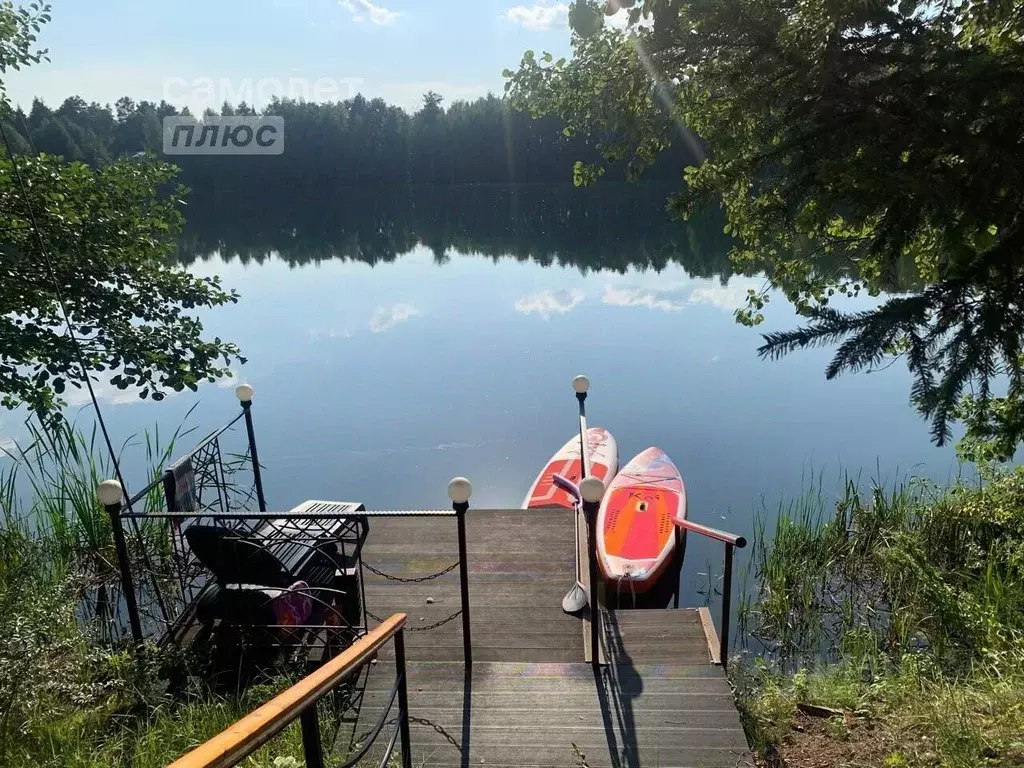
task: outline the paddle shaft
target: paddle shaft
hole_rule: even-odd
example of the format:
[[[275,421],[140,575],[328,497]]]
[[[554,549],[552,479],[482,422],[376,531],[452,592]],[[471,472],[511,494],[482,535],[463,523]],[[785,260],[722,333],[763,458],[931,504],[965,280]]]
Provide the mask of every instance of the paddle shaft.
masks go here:
[[[585,408],[586,393],[577,393],[577,397],[579,404],[579,420],[581,463],[581,476],[580,480],[590,476],[590,460],[588,452],[587,426]]]
[[[590,475],[590,461],[588,451],[587,426],[585,410],[585,402],[587,395],[585,392],[576,394],[579,405],[579,420],[581,463],[581,481]],[[578,525],[580,512],[578,507],[574,522],[574,526],[577,545],[575,550],[576,558],[576,574],[577,584],[582,584],[582,576],[579,557],[579,534]]]
[[[589,463],[586,419],[585,412],[585,405],[586,393],[577,393],[579,408],[580,451],[581,459],[581,480],[589,475],[590,467]],[[571,587],[567,596],[577,589],[582,589],[582,577],[579,550],[579,529],[580,501],[577,500],[574,519],[574,537],[575,571],[576,583]]]

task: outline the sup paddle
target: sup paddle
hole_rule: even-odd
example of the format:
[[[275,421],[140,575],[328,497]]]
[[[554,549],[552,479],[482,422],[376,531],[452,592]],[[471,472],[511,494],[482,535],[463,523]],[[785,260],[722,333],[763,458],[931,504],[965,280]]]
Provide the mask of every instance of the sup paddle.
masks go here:
[[[571,614],[581,611],[588,603],[587,593],[581,582],[579,551],[579,508],[582,502],[582,497],[578,487],[566,478],[556,474],[553,479],[553,483],[576,499],[574,522],[575,582],[563,598],[562,607],[564,612]],[[586,419],[584,405],[590,385],[590,380],[586,376],[578,375],[571,381],[579,404],[579,419],[581,466],[581,481],[590,475]]]

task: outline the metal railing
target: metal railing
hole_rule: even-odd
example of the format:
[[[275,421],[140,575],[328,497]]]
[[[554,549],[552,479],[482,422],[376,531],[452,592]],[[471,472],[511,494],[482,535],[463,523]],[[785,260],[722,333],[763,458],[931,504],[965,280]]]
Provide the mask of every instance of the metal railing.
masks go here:
[[[207,436],[194,448],[125,500],[103,504],[110,518],[112,535],[117,555],[122,594],[132,640],[138,645],[148,636],[163,632],[174,623],[181,610],[195,594],[189,595],[189,570],[194,564],[187,551],[180,524],[183,519],[204,516],[222,519],[257,507],[262,513],[267,510],[253,427],[251,388],[243,385],[239,394],[242,410],[227,423]],[[227,451],[224,441],[243,419],[245,424],[245,447],[234,453]]]
[[[324,768],[324,758],[317,706],[318,701],[371,661],[379,649],[393,638],[395,647],[396,681],[377,724],[358,751],[339,768],[352,768],[362,760],[381,734],[397,697],[398,705],[397,721],[379,765],[383,768],[389,765],[396,744],[400,739],[403,768],[411,768],[412,764],[404,638],[407,615],[395,614],[340,655],[208,741],[171,764],[168,768],[227,768],[238,765],[296,720],[300,720],[305,761],[308,768]]]
[[[725,547],[723,579],[721,623],[719,658],[723,668],[728,666],[729,637],[730,631],[733,564],[734,548],[745,548],[747,542],[744,537],[685,520],[674,520],[675,525],[684,532],[690,531],[724,543]]]
[[[680,563],[685,545],[685,531],[691,531],[724,543],[725,550],[722,598],[721,627],[719,638],[719,660],[723,667],[727,667],[731,617],[731,604],[734,548],[745,548],[747,542],[744,537],[705,526],[686,520],[673,520],[674,524],[684,533],[677,541]],[[584,499],[582,505],[587,527],[588,539],[588,558],[590,593],[590,629],[591,663],[595,666],[600,665],[601,611],[598,596],[599,577],[596,542],[596,526],[601,501],[590,502]],[[678,607],[679,589],[677,584],[675,595],[676,607]]]
[[[198,611],[202,603],[210,614],[209,588],[251,581],[219,578],[213,561],[240,557],[232,551],[226,556],[219,550],[200,561],[188,540],[193,528],[202,528],[223,547],[258,547],[286,566],[296,584],[302,579],[301,562],[319,560],[321,583],[302,586],[300,600],[307,597],[314,603],[307,622],[283,624],[265,619],[275,604],[271,595],[260,606],[260,621],[246,614],[241,622],[226,621],[217,613],[218,626],[244,626],[248,643],[335,651],[370,630],[370,620],[383,621],[371,611],[366,598],[366,571],[393,581],[416,583],[435,579],[458,568],[461,603],[457,611],[432,625],[412,627],[409,631],[430,631],[461,617],[465,663],[472,664],[472,651],[465,516],[469,508],[468,500],[455,502],[448,510],[368,510],[356,503],[309,501],[287,512],[266,512],[249,406],[232,421],[203,440],[199,446],[129,499],[125,510],[119,501],[105,505],[112,523],[128,621],[136,646],[156,634],[161,644],[188,637],[195,624],[211,624]],[[436,573],[413,577],[388,575],[364,560],[362,548],[372,518],[451,517],[457,521],[458,561]],[[241,496],[232,493],[218,440],[242,418],[246,419],[248,447],[243,459],[252,464],[253,482]],[[181,483],[183,462],[188,462],[187,483]],[[465,483],[464,492],[472,492],[467,480],[456,478],[452,484]],[[255,501],[261,511],[250,510]],[[126,528],[135,533],[129,541]]]

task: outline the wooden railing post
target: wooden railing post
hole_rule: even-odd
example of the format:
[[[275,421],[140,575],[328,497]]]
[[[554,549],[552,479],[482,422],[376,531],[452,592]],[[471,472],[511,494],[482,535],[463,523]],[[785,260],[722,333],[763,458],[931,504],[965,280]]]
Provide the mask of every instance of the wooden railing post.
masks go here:
[[[304,754],[307,768],[323,768],[324,764],[317,703],[314,701],[300,716],[300,720]]]
[[[407,671],[405,653],[404,628],[398,631],[394,638],[397,670],[399,675],[398,686],[399,716],[400,739],[402,754],[402,768],[412,768],[411,741],[408,701],[407,676]]]

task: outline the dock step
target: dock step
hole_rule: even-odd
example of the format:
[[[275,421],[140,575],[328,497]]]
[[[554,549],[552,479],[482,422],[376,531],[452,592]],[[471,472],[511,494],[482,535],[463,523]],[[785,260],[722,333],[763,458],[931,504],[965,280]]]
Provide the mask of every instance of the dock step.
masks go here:
[[[742,766],[749,754],[725,674],[710,665],[646,665],[605,668],[596,673],[588,664],[527,665],[504,663],[476,663],[468,678],[462,665],[449,663],[418,663],[410,665],[408,682],[414,764],[434,766],[495,765],[577,766],[573,745],[585,754],[589,766],[705,766],[709,768]],[[347,715],[336,748],[344,754],[368,725],[377,720],[395,675],[395,666],[380,661],[362,680],[357,709]]]

